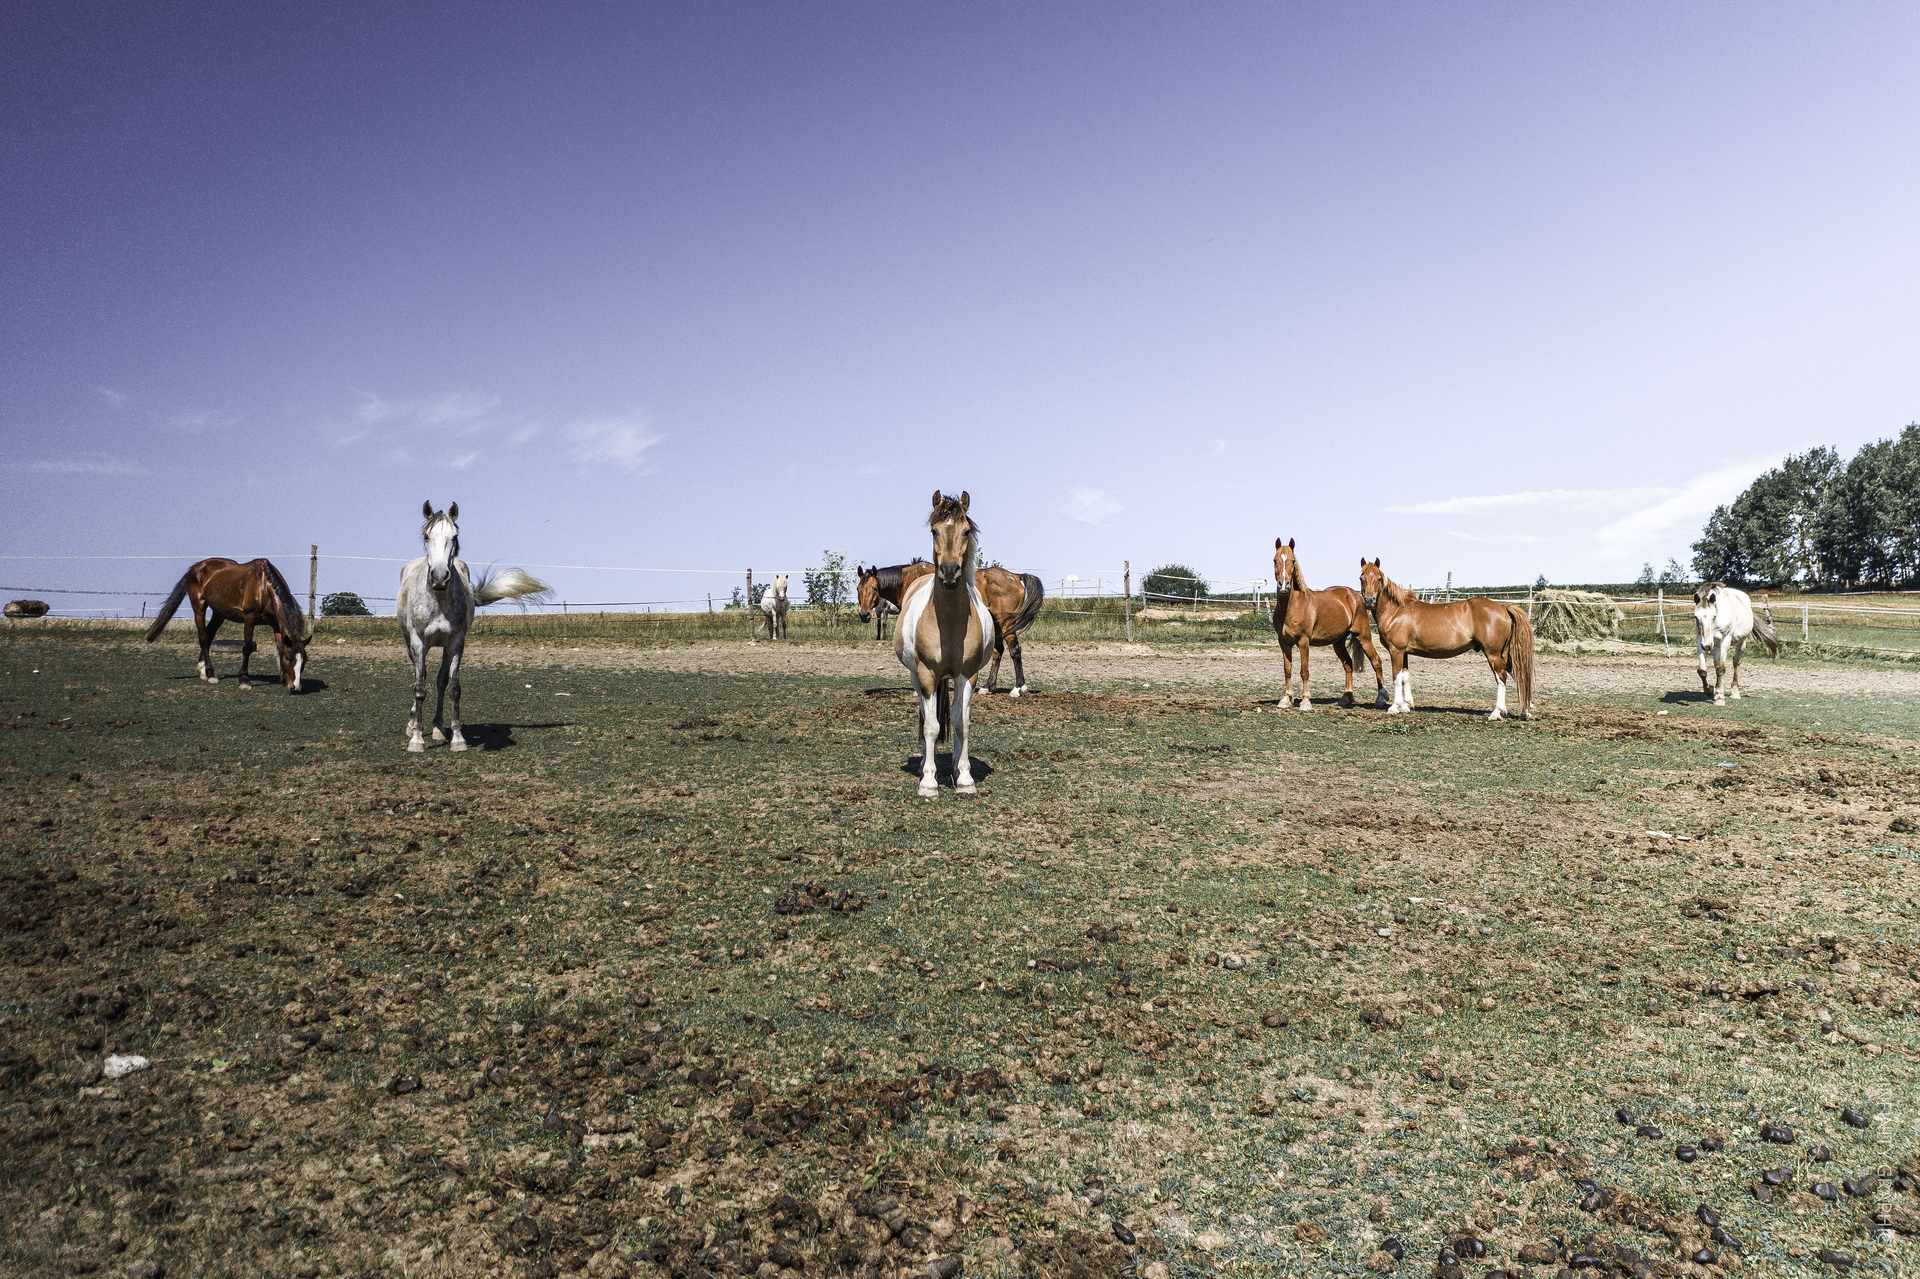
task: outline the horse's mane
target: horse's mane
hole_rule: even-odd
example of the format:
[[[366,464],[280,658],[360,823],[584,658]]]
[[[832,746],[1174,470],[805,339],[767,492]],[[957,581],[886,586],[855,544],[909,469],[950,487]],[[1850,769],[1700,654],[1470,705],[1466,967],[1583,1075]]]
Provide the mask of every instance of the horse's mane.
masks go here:
[[[1383,582],[1382,593],[1396,604],[1404,605],[1408,603],[1410,599],[1409,593],[1394,580],[1383,575]]]
[[[1291,586],[1303,592],[1310,590],[1300,565],[1299,557],[1295,554],[1290,557],[1292,561]]]
[[[278,602],[284,628],[293,638],[303,638],[305,634],[305,620],[301,609],[289,585],[277,567],[270,561],[262,561]]]

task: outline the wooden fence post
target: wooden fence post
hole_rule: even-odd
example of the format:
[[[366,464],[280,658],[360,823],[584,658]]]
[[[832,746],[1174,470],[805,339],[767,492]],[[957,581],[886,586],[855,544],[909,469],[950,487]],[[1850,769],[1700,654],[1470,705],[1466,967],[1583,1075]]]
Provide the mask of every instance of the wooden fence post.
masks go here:
[[[1659,632],[1667,656],[1671,656],[1671,646],[1668,634],[1664,611],[1664,585],[1657,589],[1657,611]]]
[[[1133,643],[1133,623],[1131,589],[1131,572],[1130,559],[1123,562],[1124,603],[1123,607],[1125,623],[1125,640],[1129,643]]]
[[[746,584],[745,609],[749,623],[749,644],[757,642],[757,630],[754,618],[756,610],[753,597],[753,573],[750,567],[746,569]]]
[[[310,544],[310,570],[308,615],[310,619],[317,616],[316,602],[317,590],[317,544]]]

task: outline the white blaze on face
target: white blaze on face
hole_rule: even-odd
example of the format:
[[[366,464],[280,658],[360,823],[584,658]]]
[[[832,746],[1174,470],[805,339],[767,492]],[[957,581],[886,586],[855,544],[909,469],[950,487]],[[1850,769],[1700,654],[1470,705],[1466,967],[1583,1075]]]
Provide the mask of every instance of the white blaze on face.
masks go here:
[[[452,548],[457,535],[457,528],[449,518],[435,520],[427,534],[426,544],[429,585],[438,589],[447,585],[451,572]]]
[[[293,664],[293,687],[295,691],[300,691],[304,661],[304,653],[294,655]]]

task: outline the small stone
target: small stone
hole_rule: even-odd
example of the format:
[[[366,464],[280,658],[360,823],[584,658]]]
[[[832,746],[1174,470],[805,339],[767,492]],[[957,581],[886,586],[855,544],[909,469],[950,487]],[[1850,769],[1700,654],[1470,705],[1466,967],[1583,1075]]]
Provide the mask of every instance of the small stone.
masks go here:
[[[142,1259],[129,1265],[124,1272],[128,1279],[162,1279],[166,1272],[164,1264],[154,1259]]]
[[[1480,1259],[1485,1257],[1487,1250],[1483,1241],[1476,1237],[1469,1235],[1463,1235],[1454,1241],[1452,1246],[1456,1256],[1469,1257],[1475,1259]]]
[[[392,1078],[387,1085],[387,1090],[391,1095],[398,1096],[409,1094],[420,1090],[422,1085],[418,1075],[400,1074]]]
[[[1675,1148],[1675,1156],[1681,1163],[1693,1163],[1698,1157],[1697,1149],[1687,1145],[1680,1145]]]
[[[1739,1251],[1740,1246],[1736,1238],[1721,1226],[1717,1225],[1711,1230],[1710,1237],[1713,1242],[1724,1248]]]
[[[1267,1011],[1261,1018],[1262,1023],[1266,1028],[1273,1029],[1285,1027],[1288,1023],[1288,1017],[1279,1011]]]
[[[1850,1107],[1842,1110],[1841,1117],[1846,1124],[1857,1129],[1866,1129],[1870,1124],[1870,1120],[1859,1111]]]
[[[1830,1266],[1840,1269],[1848,1269],[1854,1265],[1854,1259],[1852,1255],[1829,1248],[1821,1248],[1817,1254],[1820,1260]]]

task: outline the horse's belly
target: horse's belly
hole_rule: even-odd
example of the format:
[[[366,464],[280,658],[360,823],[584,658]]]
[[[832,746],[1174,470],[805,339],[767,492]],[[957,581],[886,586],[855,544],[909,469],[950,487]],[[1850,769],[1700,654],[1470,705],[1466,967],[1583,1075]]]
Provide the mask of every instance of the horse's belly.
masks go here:
[[[1481,646],[1476,642],[1470,642],[1457,647],[1439,648],[1419,647],[1408,649],[1410,655],[1425,658],[1446,659],[1476,650]]]

